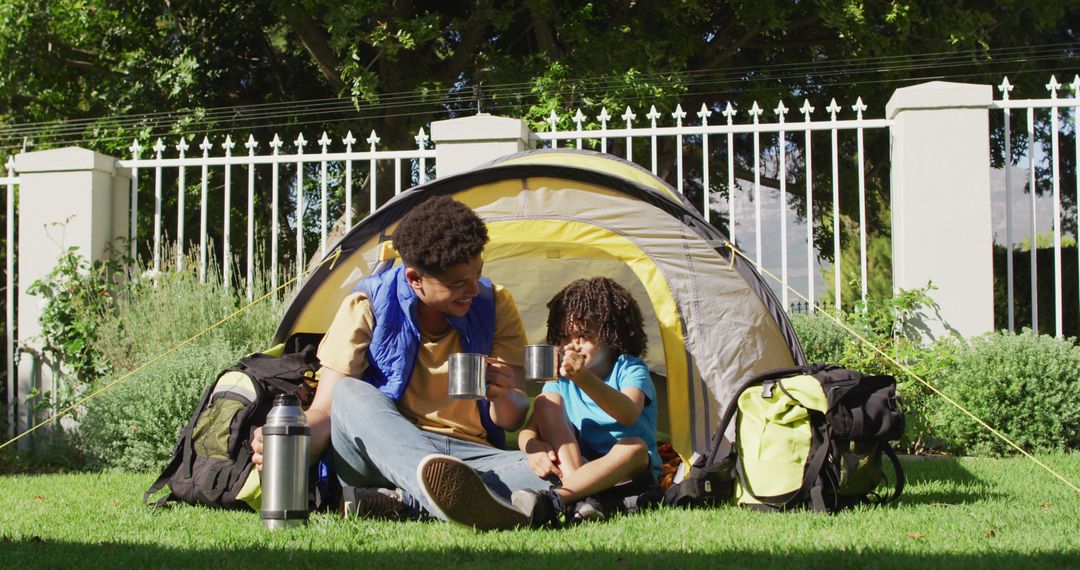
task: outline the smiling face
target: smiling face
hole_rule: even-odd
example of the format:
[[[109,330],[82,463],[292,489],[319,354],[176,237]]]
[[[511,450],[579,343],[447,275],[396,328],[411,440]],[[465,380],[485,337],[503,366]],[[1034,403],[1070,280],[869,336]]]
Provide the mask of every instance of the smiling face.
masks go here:
[[[483,258],[478,254],[467,262],[453,266],[438,275],[424,272],[411,267],[406,269],[406,278],[421,302],[418,309],[422,323],[437,324],[446,316],[462,317],[468,313],[473,299],[479,292],[479,281],[483,267]],[[432,332],[440,332],[429,326],[424,328]]]

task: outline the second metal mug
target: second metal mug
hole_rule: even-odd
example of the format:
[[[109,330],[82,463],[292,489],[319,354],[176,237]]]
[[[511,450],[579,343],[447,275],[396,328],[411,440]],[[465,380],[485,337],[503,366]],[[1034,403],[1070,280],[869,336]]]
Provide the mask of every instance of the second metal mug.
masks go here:
[[[538,344],[525,346],[524,362],[526,379],[544,382],[558,380],[560,357],[558,348],[548,344]]]
[[[457,353],[449,355],[448,394],[451,398],[476,400],[486,398],[486,368],[485,355],[470,353]]]

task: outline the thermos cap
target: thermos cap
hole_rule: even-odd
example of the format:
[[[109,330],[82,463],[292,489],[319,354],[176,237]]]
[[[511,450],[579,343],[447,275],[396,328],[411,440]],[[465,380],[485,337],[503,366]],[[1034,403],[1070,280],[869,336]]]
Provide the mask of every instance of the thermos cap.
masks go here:
[[[298,396],[294,394],[287,394],[283,393],[276,396],[274,400],[274,406],[300,406],[300,401]]]

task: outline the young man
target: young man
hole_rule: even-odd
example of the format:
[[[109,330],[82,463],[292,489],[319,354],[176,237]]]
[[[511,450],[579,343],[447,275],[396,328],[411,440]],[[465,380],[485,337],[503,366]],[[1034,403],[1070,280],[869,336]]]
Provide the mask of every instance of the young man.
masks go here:
[[[306,415],[312,428],[312,449],[320,454],[331,440],[337,469],[354,513],[367,516],[407,517],[425,513],[483,530],[526,526],[530,520],[506,501],[514,490],[550,488],[550,484],[534,474],[522,452],[502,450],[502,431],[519,429],[527,417],[528,401],[522,388],[522,362],[525,333],[511,293],[482,277],[482,251],[488,240],[487,227],[471,209],[445,196],[427,199],[403,217],[393,234],[393,244],[403,263],[365,279],[343,303],[317,351],[323,367],[315,398]],[[478,401],[450,399],[447,394],[448,356],[459,351],[487,354],[487,398]],[[261,453],[261,438],[257,437],[256,453]]]

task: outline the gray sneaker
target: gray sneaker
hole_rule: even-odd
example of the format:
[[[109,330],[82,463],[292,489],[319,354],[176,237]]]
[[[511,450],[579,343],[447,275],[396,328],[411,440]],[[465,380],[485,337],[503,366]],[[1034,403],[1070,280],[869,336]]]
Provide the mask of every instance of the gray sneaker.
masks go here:
[[[395,489],[368,487],[353,487],[347,486],[342,488],[342,508],[345,518],[364,518],[402,521],[408,518],[408,510],[402,498],[399,490]]]
[[[462,461],[452,456],[433,454],[424,458],[417,467],[417,479],[423,493],[430,505],[448,521],[479,530],[502,530],[530,526],[529,517],[490,491],[476,472]]]

